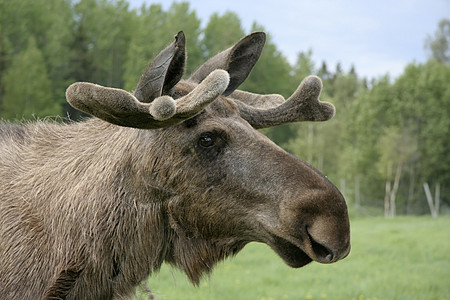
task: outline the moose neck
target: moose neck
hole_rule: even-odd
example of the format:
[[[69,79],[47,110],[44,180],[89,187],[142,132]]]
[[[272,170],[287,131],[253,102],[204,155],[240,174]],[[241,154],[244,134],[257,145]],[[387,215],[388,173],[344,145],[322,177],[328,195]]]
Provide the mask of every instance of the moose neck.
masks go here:
[[[35,238],[48,239],[55,239],[61,250],[42,260],[42,266],[49,265],[51,261],[58,261],[62,274],[73,274],[84,278],[72,278],[76,284],[72,293],[82,295],[84,291],[99,291],[113,283],[115,294],[127,294],[130,290],[154,271],[158,270],[166,256],[170,245],[166,242],[172,239],[164,206],[168,194],[144,179],[149,177],[142,161],[142,153],[152,150],[142,144],[152,138],[147,135],[145,141],[139,130],[111,125],[97,119],[92,119],[84,122],[65,125],[42,123],[30,125],[23,143],[28,157],[17,157],[29,165],[29,174],[23,174],[31,179],[29,183],[34,189],[32,202],[42,210],[48,212],[35,228],[46,233]],[[94,282],[99,285],[98,289],[81,286],[86,282]],[[86,294],[86,299],[99,297]],[[62,210],[66,213],[60,214],[54,210]],[[58,253],[71,253],[70,257]],[[47,270],[50,275],[55,270]],[[41,240],[35,244],[44,244]],[[41,172],[31,172],[37,169]],[[52,278],[45,278],[50,282]]]

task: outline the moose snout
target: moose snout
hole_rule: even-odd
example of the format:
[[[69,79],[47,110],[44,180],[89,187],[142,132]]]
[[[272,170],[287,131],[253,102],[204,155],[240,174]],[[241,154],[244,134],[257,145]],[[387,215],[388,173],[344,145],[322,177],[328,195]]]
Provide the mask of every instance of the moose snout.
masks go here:
[[[312,226],[306,228],[305,231],[308,238],[309,246],[311,250],[311,258],[316,261],[323,263],[332,263],[344,258],[349,254],[351,246],[350,245],[350,240],[349,227],[344,224],[334,224],[328,220],[316,220]],[[325,221],[325,224],[321,223]]]
[[[283,201],[280,208],[280,213],[281,221],[292,239],[298,241],[297,246],[307,255],[313,260],[322,263],[332,263],[346,257],[350,251],[350,227],[346,203],[342,195],[330,182],[326,182],[327,185],[312,189],[288,200]]]

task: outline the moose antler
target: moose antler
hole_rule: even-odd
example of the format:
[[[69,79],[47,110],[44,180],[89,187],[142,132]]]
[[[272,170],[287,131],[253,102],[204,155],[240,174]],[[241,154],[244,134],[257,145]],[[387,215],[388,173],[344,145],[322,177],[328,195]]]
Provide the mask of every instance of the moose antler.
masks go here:
[[[322,82],[318,76],[309,76],[303,80],[295,92],[285,101],[281,95],[259,95],[240,91],[236,91],[229,96],[235,100],[239,108],[241,116],[246,120],[255,128],[263,128],[270,127],[292,122],[307,121],[325,121],[331,119],[335,113],[335,108],[331,103],[319,101],[319,96],[322,89]]]
[[[247,77],[260,56],[266,39],[265,33],[255,32],[243,38],[233,46],[211,58],[196,70],[187,81],[181,80],[184,71],[185,59],[185,36],[181,30],[175,37],[174,41],[162,51],[157,56],[149,65],[138,84],[134,94],[129,93],[121,89],[109,88],[94,84],[81,82],[72,84],[66,91],[67,100],[75,108],[117,125],[146,129],[152,129],[170,126],[192,117],[221,95],[228,96],[235,101],[240,111],[241,116],[249,122],[254,128],[262,128],[280,125],[291,122],[306,121],[324,121],[334,117],[335,107],[330,103],[318,101],[322,86],[322,82],[317,76],[308,76],[287,101],[280,95],[262,95],[236,90]],[[172,96],[176,98],[182,95],[175,90],[181,88],[177,84],[190,86],[184,91],[189,93],[175,101]]]
[[[264,32],[255,32],[239,40],[235,45],[219,53],[211,58],[194,72],[189,79],[189,81],[196,82],[200,82],[212,71],[217,68],[226,69],[230,75],[230,84],[223,94],[235,100],[240,110],[241,116],[249,122],[253,127],[258,128],[269,127],[291,122],[304,121],[324,121],[334,117],[335,109],[332,104],[326,102],[322,102],[318,100],[322,87],[321,80],[315,76],[311,76],[306,78],[290,98],[286,101],[282,96],[277,94],[263,95],[237,90],[236,89],[247,77],[260,56],[266,39]]]
[[[178,123],[191,117],[198,113],[205,107],[219,97],[226,89],[229,83],[229,76],[227,72],[223,70],[216,70],[211,73],[197,86],[188,94],[176,100],[167,95],[160,96],[149,103],[140,102],[133,94],[120,89],[104,87],[99,85],[83,82],[77,82],[68,87],[66,91],[66,97],[69,103],[74,107],[82,111],[114,124],[122,126],[146,129],[153,129],[165,127]]]
[[[175,37],[174,41],[157,55],[155,59],[151,61],[141,78],[133,94],[121,89],[111,88],[84,82],[73,83],[66,91],[66,98],[73,107],[111,123],[122,126],[146,129],[155,129],[170,126],[192,117],[222,94],[229,87],[230,77],[228,72],[220,69],[208,73],[202,81],[186,95],[175,101],[172,97],[174,87],[181,79],[184,71],[185,61],[185,35],[181,30]]]

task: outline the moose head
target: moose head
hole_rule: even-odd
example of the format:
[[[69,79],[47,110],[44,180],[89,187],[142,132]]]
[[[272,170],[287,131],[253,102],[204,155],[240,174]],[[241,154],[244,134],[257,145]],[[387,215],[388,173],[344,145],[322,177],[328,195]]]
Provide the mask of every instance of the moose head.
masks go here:
[[[238,86],[246,79],[259,57],[265,42],[265,34],[260,32],[250,34],[231,47],[208,60],[186,80],[181,80],[185,63],[185,35],[179,31],[174,41],[150,63],[133,94],[119,89],[108,88],[88,83],[75,83],[67,89],[67,98],[72,106],[113,124],[147,130],[141,132],[148,140],[146,159],[147,175],[153,187],[165,192],[169,223],[176,236],[171,253],[166,259],[185,270],[193,282],[198,282],[202,272],[210,270],[214,262],[238,251],[248,242],[255,241],[266,243],[291,267],[301,267],[313,260],[323,263],[333,263],[349,254],[349,223],[346,205],[343,196],[329,180],[308,164],[281,149],[256,129],[300,121],[324,121],[334,117],[335,110],[332,104],[319,101],[322,84],[320,78],[308,76],[288,100],[279,95],[261,95],[237,90]]]

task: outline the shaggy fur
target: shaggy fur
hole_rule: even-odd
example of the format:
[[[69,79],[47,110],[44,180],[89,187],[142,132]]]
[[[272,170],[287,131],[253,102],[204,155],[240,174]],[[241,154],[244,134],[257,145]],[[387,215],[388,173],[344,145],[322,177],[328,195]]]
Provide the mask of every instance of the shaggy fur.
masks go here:
[[[218,261],[235,254],[251,241],[265,242],[291,267],[300,267],[314,260],[323,263],[334,262],[346,256],[350,250],[348,217],[345,201],[337,189],[323,176],[306,163],[287,153],[253,128],[242,116],[242,107],[236,100],[217,95],[217,86],[223,91],[228,87],[221,84],[227,71],[232,79],[237,76],[232,69],[208,75],[199,86],[194,80],[177,82],[169,96],[177,100],[177,112],[180,106],[185,112],[163,121],[146,118],[150,122],[174,122],[159,129],[147,130],[144,126],[132,126],[131,116],[124,117],[126,126],[118,126],[97,118],[78,123],[62,124],[38,122],[19,125],[0,124],[0,294],[3,299],[121,299],[131,294],[137,285],[167,262],[183,270],[194,284],[198,284],[203,274],[209,273]],[[160,91],[167,91],[181,77],[175,68],[183,54],[174,53],[177,63],[168,65],[170,77],[165,79]],[[98,98],[93,102],[83,102],[94,115],[116,120],[120,117],[92,108],[92,103],[118,101]],[[204,90],[214,100],[199,112],[199,106],[187,100],[200,98]],[[251,53],[252,43],[240,43],[249,48],[241,53]],[[139,97],[147,98],[146,89],[141,87]],[[153,88],[148,91],[156,98],[162,96]],[[129,93],[124,99],[135,99]],[[230,53],[231,58],[241,56]],[[81,95],[81,99],[94,98]]]

